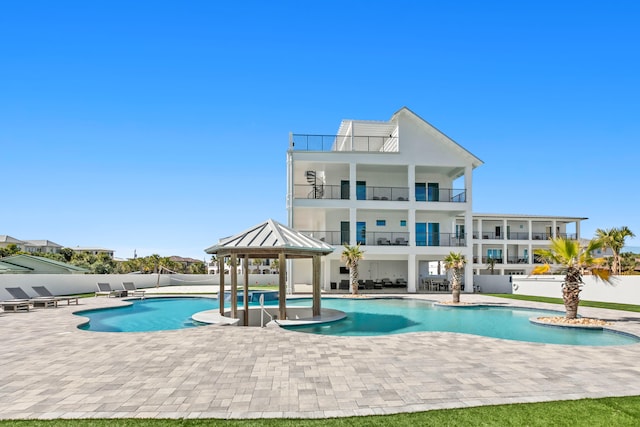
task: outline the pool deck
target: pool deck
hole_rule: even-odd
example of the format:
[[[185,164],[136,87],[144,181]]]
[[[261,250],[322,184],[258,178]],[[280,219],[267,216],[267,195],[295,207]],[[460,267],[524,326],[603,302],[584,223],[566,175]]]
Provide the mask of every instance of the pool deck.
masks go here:
[[[527,343],[451,333],[429,332],[373,337],[342,337],[307,334],[273,328],[210,326],[174,331],[139,333],[99,333],[76,329],[82,319],[71,314],[75,311],[123,304],[121,298],[82,298],[79,305],[0,314],[0,419],[33,418],[239,418],[294,417],[313,418],[398,413],[458,407],[612,396],[640,395],[640,344],[611,347],[589,347]],[[580,307],[580,314],[619,322],[622,330],[640,335],[640,314]],[[562,310],[562,306],[463,294],[462,301]],[[446,301],[450,295],[401,295],[406,297]]]

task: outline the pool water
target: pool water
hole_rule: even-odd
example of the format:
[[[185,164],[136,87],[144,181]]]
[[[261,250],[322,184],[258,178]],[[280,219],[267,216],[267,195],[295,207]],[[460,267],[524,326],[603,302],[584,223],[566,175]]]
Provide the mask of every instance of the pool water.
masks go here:
[[[130,332],[171,330],[195,327],[199,325],[191,320],[191,316],[196,312],[218,308],[218,300],[210,298],[148,298],[141,300],[132,300],[132,305],[113,308],[88,310],[74,313],[89,318],[90,322],[82,325],[78,328],[85,330],[105,332]]]
[[[427,301],[412,299],[368,299],[322,298],[322,307],[344,311],[347,315],[346,319],[328,324],[303,326],[286,326],[287,329],[303,332],[327,335],[354,336],[370,336],[430,331],[455,332],[512,340],[558,344],[604,346],[634,344],[640,342],[638,338],[625,334],[610,331],[552,327],[534,325],[529,322],[530,317],[556,316],[561,313],[554,311],[485,306],[463,307],[453,307],[439,306]],[[310,305],[310,301],[291,300],[287,305]]]
[[[482,306],[464,308],[439,306],[427,301],[412,299],[368,299],[322,298],[322,307],[340,310],[347,314],[346,319],[326,324],[303,326],[287,326],[286,329],[315,334],[350,336],[372,336],[430,331],[453,332],[513,340],[557,344],[602,346],[634,344],[640,342],[637,337],[609,331],[548,327],[531,324],[528,318],[561,314],[554,311]],[[192,315],[201,311],[218,309],[218,300],[211,298],[189,297],[149,298],[142,300],[131,300],[131,306],[81,311],[75,314],[91,319],[78,328],[91,331],[114,332],[136,332],[180,329],[201,326],[190,319]],[[286,301],[288,306],[310,306],[313,300],[305,298]],[[277,305],[277,301],[270,301],[264,305]]]

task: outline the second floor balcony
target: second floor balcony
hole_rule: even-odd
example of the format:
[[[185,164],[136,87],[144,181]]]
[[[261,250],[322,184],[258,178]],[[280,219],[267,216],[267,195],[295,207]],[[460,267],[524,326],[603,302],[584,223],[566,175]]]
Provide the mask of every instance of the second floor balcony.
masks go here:
[[[364,232],[356,239],[356,243],[365,246],[410,246],[410,233],[406,232]],[[417,236],[415,242],[415,246],[465,247],[466,243],[466,238],[460,234],[452,233],[432,233],[425,236]],[[303,230],[302,233],[330,244],[338,246],[350,243],[350,234],[347,232],[320,230]]]
[[[351,199],[351,193],[349,185],[330,185],[317,183],[315,184],[298,184],[294,185],[294,199],[314,199],[337,200],[347,200]],[[356,186],[355,197],[356,200],[394,201],[409,201],[409,187],[369,186]],[[418,192],[415,195],[415,201],[420,202],[433,202],[466,203],[466,191],[461,189],[440,189],[429,194],[429,197]]]

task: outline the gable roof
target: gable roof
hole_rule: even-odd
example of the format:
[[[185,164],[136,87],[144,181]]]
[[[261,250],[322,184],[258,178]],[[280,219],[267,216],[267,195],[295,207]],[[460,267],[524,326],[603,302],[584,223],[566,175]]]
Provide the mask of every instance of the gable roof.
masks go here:
[[[398,120],[396,119],[401,115],[407,115],[428,131],[433,133],[434,132],[438,135],[440,140],[444,143],[449,145],[469,159],[474,169],[479,166],[481,166],[484,162],[478,158],[462,146],[449,137],[437,128],[405,106],[404,106],[393,114],[390,121]]]
[[[222,239],[219,243],[206,249],[206,253],[210,254],[225,253],[223,254],[240,253],[255,257],[274,255],[285,253],[292,256],[309,257],[315,254],[324,254],[332,253],[335,249],[330,245],[317,239],[308,236],[271,219],[250,228],[234,236]]]
[[[20,244],[25,243],[22,241],[7,235],[0,235],[0,243],[11,243]]]
[[[0,274],[9,273],[9,274],[20,273],[29,273],[33,271],[33,269],[31,268],[14,265],[9,263],[5,263],[0,260]]]
[[[23,254],[19,254],[0,259],[2,263],[14,266],[31,269],[33,273],[50,273],[54,272],[67,273],[82,273],[89,272],[89,270],[70,264],[42,257]]]
[[[24,242],[29,246],[40,246],[53,247],[57,247],[62,248],[62,245],[60,245],[54,242],[47,240],[25,240]]]

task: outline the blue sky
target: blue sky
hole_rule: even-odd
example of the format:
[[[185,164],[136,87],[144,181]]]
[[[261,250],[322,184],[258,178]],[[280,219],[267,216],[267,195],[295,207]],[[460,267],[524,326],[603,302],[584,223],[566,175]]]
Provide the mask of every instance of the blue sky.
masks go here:
[[[402,105],[410,108],[485,162],[474,174],[474,211],[482,213],[518,213],[589,217],[582,225],[583,237],[592,237],[596,228],[627,226],[640,236],[637,193],[640,131],[640,3],[633,1],[438,2],[430,1],[215,2],[211,1],[23,1],[0,4],[0,138],[2,174],[0,233],[23,239],[48,239],[66,246],[99,246],[114,249],[118,258],[155,254],[205,258],[204,248],[270,217],[285,223],[286,157],[289,132],[334,134],[341,119],[388,120]],[[638,237],[628,244],[640,246]]]

